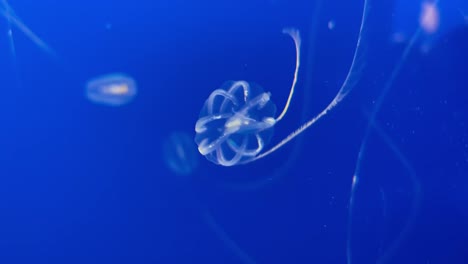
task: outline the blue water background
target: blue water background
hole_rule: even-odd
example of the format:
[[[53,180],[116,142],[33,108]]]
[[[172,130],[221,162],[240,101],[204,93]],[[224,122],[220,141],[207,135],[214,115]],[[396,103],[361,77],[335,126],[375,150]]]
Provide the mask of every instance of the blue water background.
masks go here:
[[[26,25],[52,47],[56,54],[45,53],[20,31],[13,27],[16,58],[9,47],[6,19],[0,21],[0,215],[0,263],[245,263],[248,258],[260,263],[346,263],[347,241],[352,251],[352,263],[375,263],[380,260],[390,263],[468,263],[468,38],[468,26],[461,13],[468,14],[468,4],[455,0],[440,1],[441,25],[436,35],[418,39],[377,115],[377,124],[391,140],[390,144],[374,131],[370,136],[362,161],[362,168],[349,226],[349,202],[352,179],[369,116],[408,42],[394,43],[391,36],[397,30],[409,37],[418,27],[419,1],[369,1],[371,6],[362,41],[366,55],[358,58],[362,73],[352,92],[336,109],[294,141],[274,154],[253,164],[227,168],[216,166],[198,154],[198,164],[189,175],[178,175],[165,164],[164,144],[174,132],[180,131],[194,137],[194,126],[204,102],[210,93],[228,80],[253,81],[272,93],[272,99],[281,110],[288,95],[295,61],[293,41],[280,32],[284,26],[298,28],[302,35],[302,61],[296,93],[286,118],[276,125],[271,147],[325,107],[336,94],[349,69],[356,43],[364,1],[335,0],[328,1],[245,0],[229,1],[119,1],[96,1],[10,0],[10,5]],[[120,107],[108,107],[87,101],[84,90],[86,81],[97,76],[121,71],[133,77],[138,85],[138,95],[130,104]],[[422,47],[426,39],[432,46],[427,52]],[[416,181],[409,176],[412,168],[416,174]],[[190,161],[174,156],[182,164]],[[422,190],[416,193],[415,182]]]

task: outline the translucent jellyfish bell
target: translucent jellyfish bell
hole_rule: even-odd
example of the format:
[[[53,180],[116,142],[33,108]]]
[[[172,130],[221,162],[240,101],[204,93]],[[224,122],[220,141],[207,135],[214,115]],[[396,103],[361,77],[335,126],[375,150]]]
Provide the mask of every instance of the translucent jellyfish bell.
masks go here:
[[[119,73],[115,73],[97,77],[87,82],[86,87],[86,95],[88,99],[92,102],[99,104],[111,106],[119,106],[127,104],[133,100],[137,93],[137,87],[136,83],[133,78],[125,74]]]
[[[214,91],[207,100],[201,115],[195,127],[197,133],[196,138],[200,153],[216,164],[227,166],[249,163],[271,154],[289,142],[328,114],[347,97],[356,85],[363,69],[365,54],[361,41],[366,23],[370,0],[364,0],[361,22],[354,55],[346,77],[335,96],[326,107],[275,145],[263,152],[261,144],[257,144],[258,148],[253,151],[241,139],[247,135],[259,135],[260,139],[265,139],[261,133],[273,132],[273,126],[281,120],[286,113],[294,91],[299,65],[299,54],[300,40],[298,32],[294,30],[286,31],[295,41],[297,51],[296,68],[293,82],[288,99],[282,113],[274,119],[274,113],[269,114],[261,112],[261,108],[250,107],[251,97],[244,96],[245,100],[239,100],[239,95],[234,95],[231,91],[232,86],[244,90],[244,94],[248,94],[251,83],[239,81]],[[408,176],[412,184],[413,188],[411,211],[400,232],[393,235],[393,239],[379,244],[379,253],[374,263],[385,263],[389,261],[408,235],[415,222],[421,203],[422,189],[415,170],[398,146],[385,131],[385,127],[380,126],[377,117],[388,94],[413,47],[424,33],[424,29],[421,25],[415,30],[389,74],[377,98],[373,100],[371,112],[367,113],[368,120],[357,155],[351,179],[351,186],[347,209],[346,238],[346,264],[353,264],[355,258],[354,249],[355,235],[353,229],[355,225],[355,208],[357,195],[363,173],[363,165],[369,153],[368,147],[371,141],[371,134],[376,133],[389,148]],[[212,228],[235,253],[246,263],[256,263],[232,241],[214,220],[212,216],[207,213],[205,218]],[[261,103],[271,103],[269,99],[270,93],[263,93],[267,95]],[[385,193],[380,190],[385,213]],[[272,126],[267,126],[264,121],[271,118],[272,122],[266,122]],[[230,159],[225,158],[229,150],[231,154]],[[437,5],[439,1],[435,0],[432,4]],[[259,141],[266,145],[267,140]],[[370,223],[367,216],[365,223]]]
[[[283,118],[287,111],[295,88],[300,61],[300,37],[298,29],[286,28],[283,33],[288,34],[294,41],[296,48],[296,68],[292,85],[288,99],[282,113],[275,118],[276,107],[270,99],[271,95],[269,92],[264,92],[260,86],[246,81],[228,81],[221,88],[214,90],[205,102],[195,127],[196,135],[195,140],[198,145],[199,152],[212,162],[224,166],[230,166],[247,163],[257,159],[272,137],[274,125]]]
[[[325,116],[341,102],[353,88],[359,76],[361,64],[358,59],[362,56],[361,40],[363,26],[367,16],[367,2],[365,2],[359,34],[355,51],[351,65],[347,75],[341,87],[335,96],[327,106],[315,116],[268,150],[263,152],[265,142],[260,135],[263,130],[270,129],[279,121],[284,117],[288,110],[295,88],[297,81],[300,62],[300,52],[301,40],[299,30],[292,28],[287,28],[283,29],[283,33],[288,35],[293,39],[296,50],[296,66],[293,79],[288,98],[281,114],[275,118],[270,115],[264,116],[259,116],[255,119],[251,120],[251,110],[256,108],[249,107],[252,103],[247,98],[249,88],[245,89],[246,99],[241,103],[245,103],[247,107],[240,107],[238,110],[234,108],[232,113],[228,112],[222,107],[220,112],[202,112],[195,128],[197,134],[196,141],[199,146],[199,152],[213,162],[225,166],[229,166],[249,163],[267,156],[271,154],[292,140]],[[220,96],[225,98],[226,103],[231,100],[233,104],[238,103],[229,91],[218,89],[212,93],[205,104],[205,106],[211,107],[214,98]],[[246,133],[251,133],[257,137],[257,148],[253,149],[249,149],[249,141],[232,140],[233,138],[244,137]],[[265,92],[259,101],[260,104],[269,102],[270,94]],[[228,148],[234,153],[230,159],[226,159],[225,153]],[[246,84],[248,88],[249,83],[240,80],[238,83]],[[207,126],[208,123],[213,123],[213,126]],[[214,123],[219,120],[223,122]]]
[[[220,88],[212,92],[201,110],[200,117],[196,124],[195,129],[197,134],[195,140],[198,145],[199,152],[214,163],[225,166],[230,166],[248,161],[259,154],[270,140],[273,132],[273,127],[276,122],[275,115],[276,111],[276,107],[270,99],[270,94],[264,91],[260,86],[244,81],[228,81]]]
[[[262,137],[263,131],[267,130],[272,131],[272,127],[286,115],[296,86],[300,61],[300,54],[301,38],[298,30],[291,28],[283,29],[283,33],[287,34],[293,39],[296,50],[296,67],[288,99],[280,115],[274,118],[272,113],[252,113],[270,101],[270,93],[263,93],[254,100],[250,94],[250,83],[243,81],[239,81],[231,88],[234,90],[218,89],[213,91],[206,102],[195,128],[197,134],[196,139],[200,153],[216,164],[227,166],[249,163],[268,156],[298,136],[328,114],[343,101],[356,85],[363,67],[364,50],[361,44],[363,33],[363,28],[367,19],[368,7],[368,0],[365,0],[356,46],[351,64],[345,79],[335,96],[324,109],[268,150],[264,151],[265,141]],[[409,48],[403,52],[382,94],[383,99],[387,91],[409,53]],[[239,100],[232,92],[240,87],[244,90],[244,100]],[[256,137],[257,147],[253,149],[251,141],[246,135],[252,135]],[[221,97],[223,101],[218,109],[214,109],[216,105],[214,101],[217,97]],[[420,34],[420,30],[413,37],[408,46],[411,47]],[[377,113],[381,103],[377,103],[373,113]],[[225,155],[228,151],[232,152],[230,156]],[[228,108],[231,104],[235,106]]]

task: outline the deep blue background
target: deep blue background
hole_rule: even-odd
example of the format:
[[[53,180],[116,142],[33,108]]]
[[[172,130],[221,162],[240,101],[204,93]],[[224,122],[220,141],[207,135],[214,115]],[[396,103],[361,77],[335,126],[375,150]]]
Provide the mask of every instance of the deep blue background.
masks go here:
[[[358,63],[364,66],[360,80],[343,103],[300,137],[276,153],[251,165],[226,168],[216,166],[199,155],[198,165],[190,175],[178,175],[166,166],[163,146],[173,132],[182,131],[192,137],[198,114],[209,94],[227,80],[244,80],[256,82],[271,93],[278,107],[282,107],[287,97],[294,68],[294,48],[291,40],[280,32],[284,26],[295,26],[303,36],[302,63],[297,91],[287,116],[276,126],[273,145],[324,108],[337,92],[347,73],[354,51],[364,1],[335,0],[331,1],[247,0],[226,1],[138,0],[131,1],[107,0],[96,1],[10,0],[10,5],[25,24],[56,51],[56,58],[44,52],[14,26],[13,31],[17,56],[13,57],[8,45],[8,25],[3,18],[0,23],[0,263],[244,263],[247,257],[259,263],[345,263],[351,182],[367,123],[367,113],[371,112],[407,42],[395,43],[391,38],[396,31],[409,37],[417,28],[420,2],[415,0],[386,1],[368,0],[371,6],[363,38],[366,53]],[[440,0],[441,25],[437,34],[418,39],[377,116],[377,123],[391,140],[390,146],[376,132],[370,135],[364,158],[352,216],[352,263],[468,263],[468,23],[461,13],[468,14],[468,5],[460,0]],[[138,84],[139,93],[132,103],[118,108],[96,105],[86,100],[83,87],[88,79],[114,72],[123,72],[132,76]],[[408,169],[390,147],[398,149],[415,172],[422,192],[418,197]],[[410,223],[408,233],[401,233],[406,223]],[[328,29],[328,21],[334,21],[336,27]],[[411,207],[416,198],[421,200],[417,207]],[[183,146],[193,152],[194,144]],[[430,42],[429,51],[421,47]]]

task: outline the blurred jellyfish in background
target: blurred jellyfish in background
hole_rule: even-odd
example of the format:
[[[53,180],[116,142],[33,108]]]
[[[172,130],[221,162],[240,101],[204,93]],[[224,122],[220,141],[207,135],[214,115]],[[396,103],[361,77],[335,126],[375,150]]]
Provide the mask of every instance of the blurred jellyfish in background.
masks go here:
[[[113,74],[105,75],[94,78],[87,82],[86,87],[86,96],[91,102],[104,105],[111,106],[121,106],[127,104],[133,100],[137,93],[137,88],[136,83],[133,78],[125,74],[121,73],[115,73]]]
[[[396,43],[407,43],[410,39],[412,30],[416,23],[421,29],[423,34],[419,48],[421,52],[428,52],[436,41],[446,32],[466,23],[466,18],[462,10],[468,10],[468,2],[463,0],[445,1],[428,0],[418,1],[411,1],[399,0],[396,3],[393,21],[393,33],[390,39]],[[413,20],[413,24],[407,22]]]
[[[431,34],[435,33],[438,29],[440,22],[440,15],[439,10],[437,7],[435,3],[429,2],[423,2],[422,4],[420,17],[419,18],[419,23],[421,27],[426,34]]]
[[[198,156],[197,149],[194,142],[193,143],[192,137],[185,132],[173,132],[165,141],[163,147],[163,154],[165,163],[170,170],[176,174],[184,176],[189,175],[197,168],[198,164]]]

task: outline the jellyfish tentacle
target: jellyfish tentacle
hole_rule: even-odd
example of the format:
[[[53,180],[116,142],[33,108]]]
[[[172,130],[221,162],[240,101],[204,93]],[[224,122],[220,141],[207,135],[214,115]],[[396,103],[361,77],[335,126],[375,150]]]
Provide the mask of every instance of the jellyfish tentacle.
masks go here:
[[[363,51],[362,43],[361,43],[364,30],[365,21],[367,20],[367,16],[369,7],[368,0],[364,0],[363,12],[356,46],[352,61],[347,75],[341,87],[336,95],[332,101],[318,114],[310,120],[301,126],[296,130],[290,134],[284,139],[270,149],[262,153],[253,159],[244,162],[244,164],[263,158],[271,154],[283,146],[303,132],[314,124],[319,120],[326,115],[340,103],[347,95],[352,89],[356,81],[358,72],[357,71],[358,63],[359,59],[362,55]]]
[[[257,133],[256,135],[255,133],[255,137],[257,141],[257,146],[255,149],[249,150],[244,150],[243,153],[244,156],[253,157],[257,155],[263,150],[264,144],[262,137]],[[239,146],[232,140],[228,140],[226,141],[231,150],[235,152],[239,152],[241,151]]]
[[[13,25],[21,31],[37,46],[52,57],[57,58],[57,56],[54,50],[28,27],[22,21],[15,13],[11,6],[10,6],[6,0],[2,0],[0,3],[0,15],[6,18],[9,25]],[[10,39],[10,45],[14,43]]]
[[[370,135],[373,129],[381,136],[407,170],[414,185],[414,191],[416,196],[413,202],[413,210],[419,206],[420,192],[421,194],[419,182],[417,181],[416,174],[408,161],[391,140],[377,124],[376,121],[377,116],[388,93],[405,62],[415,43],[422,33],[422,28],[418,27],[412,36],[409,42],[403,51],[401,56],[390,75],[389,79],[385,84],[382,91],[378,97],[372,110],[368,116],[369,121],[368,121],[362,142],[360,147],[353,177],[353,183],[351,187],[351,191],[348,209],[348,224],[347,255],[347,263],[351,264],[351,243],[352,235],[351,231],[352,217],[354,206],[354,199],[358,184],[361,171],[362,162],[364,157]],[[377,263],[382,263],[392,254],[399,242],[408,231],[409,228],[416,213],[413,213],[410,217],[403,230],[398,237],[398,241],[394,241],[383,257]],[[437,0],[433,3],[437,5],[439,1]]]
[[[234,157],[233,157],[229,160],[224,156],[224,152],[223,148],[218,148],[216,149],[218,160],[219,163],[224,166],[232,166],[238,164],[241,159],[242,159],[244,155],[243,154],[246,148],[248,140],[247,137],[244,137],[244,139],[240,147],[238,152],[235,152]]]
[[[301,39],[300,35],[299,30],[298,30],[294,28],[284,28],[282,32],[285,34],[289,35],[293,40],[295,44],[296,54],[296,63],[294,75],[289,95],[284,108],[280,115],[276,118],[276,122],[280,121],[285,115],[289,108],[290,103],[292,99],[297,82],[298,77],[298,73],[300,65],[300,55]]]
[[[220,144],[222,144],[228,137],[228,135],[222,135],[222,136],[218,138],[210,143],[207,142],[210,140],[206,139],[202,140],[198,147],[199,152],[203,155],[206,155],[210,153],[219,148]]]
[[[239,103],[237,99],[234,95],[240,87],[241,88],[243,89],[243,101],[244,103],[248,101],[248,97],[250,94],[250,86],[247,82],[243,81],[235,81],[227,91],[225,91],[230,97],[235,98],[235,99],[237,103],[234,104],[239,107]],[[220,112],[225,112],[226,110],[227,105],[228,101],[223,101],[219,109]],[[219,89],[223,91],[225,90]]]
[[[224,105],[227,101],[231,101],[234,105],[238,105],[239,104],[237,99],[231,94],[222,89],[216,89],[216,90],[212,92],[207,100],[207,112],[209,115],[213,114],[213,105],[214,107],[216,97],[223,97],[223,101],[222,105]]]
[[[409,233],[419,212],[421,201],[423,194],[421,184],[417,176],[416,171],[409,160],[401,151],[394,141],[384,130],[376,120],[372,118],[371,113],[364,113],[368,119],[367,133],[364,138],[359,151],[355,169],[352,180],[350,196],[348,203],[347,237],[346,242],[346,246],[347,264],[352,264],[352,253],[351,249],[353,216],[355,197],[360,181],[362,161],[363,161],[367,147],[369,137],[372,129],[382,139],[405,169],[413,186],[413,198],[411,204],[412,212],[408,215],[407,220],[400,232],[393,241],[391,241],[383,253],[379,257],[376,262],[380,264],[385,263],[394,255],[396,250],[400,244]]]
[[[253,108],[258,107],[258,109],[262,109],[270,100],[270,94],[268,93],[263,93],[244,103],[246,104],[240,109],[241,110],[237,113],[244,116],[250,112]]]

